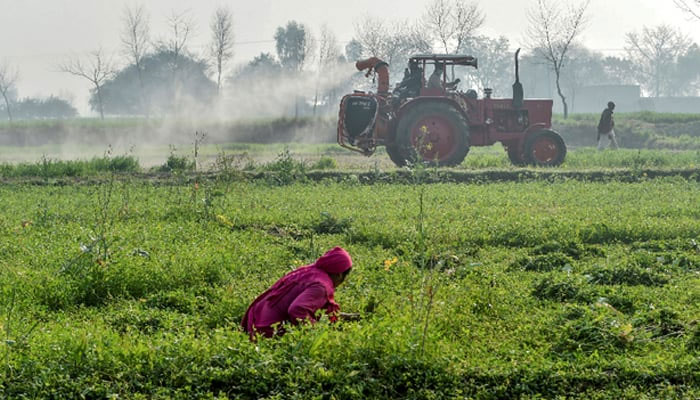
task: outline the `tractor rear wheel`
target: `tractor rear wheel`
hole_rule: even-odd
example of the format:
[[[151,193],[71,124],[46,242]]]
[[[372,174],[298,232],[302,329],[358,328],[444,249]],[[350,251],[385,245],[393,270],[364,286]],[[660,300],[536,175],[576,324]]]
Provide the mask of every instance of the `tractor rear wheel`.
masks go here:
[[[530,135],[526,140],[524,144],[524,155],[525,161],[529,164],[539,166],[558,166],[564,161],[567,151],[565,143],[559,134],[550,130],[540,130]]]
[[[441,166],[454,166],[462,163],[469,150],[469,130],[467,122],[463,115],[454,107],[449,104],[438,102],[431,102],[417,105],[400,119],[396,133],[396,141],[400,155],[403,160]]]

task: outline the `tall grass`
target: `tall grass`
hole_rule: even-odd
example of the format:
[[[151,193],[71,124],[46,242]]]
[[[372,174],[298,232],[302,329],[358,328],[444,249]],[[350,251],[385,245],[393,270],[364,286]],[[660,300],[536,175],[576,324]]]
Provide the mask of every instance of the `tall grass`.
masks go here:
[[[138,160],[132,156],[115,156],[113,157],[98,157],[87,160],[73,160],[75,161],[54,160],[43,157],[41,160],[31,163],[5,164],[0,164],[0,177],[10,178],[23,177],[40,177],[47,178],[70,177],[84,177],[98,175],[111,172],[122,173],[132,173],[141,171]]]

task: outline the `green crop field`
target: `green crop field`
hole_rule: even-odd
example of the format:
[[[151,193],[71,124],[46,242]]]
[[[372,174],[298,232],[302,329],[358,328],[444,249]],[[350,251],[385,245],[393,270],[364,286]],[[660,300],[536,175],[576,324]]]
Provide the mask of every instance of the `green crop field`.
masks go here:
[[[221,398],[264,399],[469,398],[691,399],[700,397],[700,184],[697,178],[698,153],[628,152],[574,152],[561,170],[514,169],[491,153],[470,155],[460,170],[485,168],[479,183],[447,183],[440,171],[421,168],[400,171],[402,179],[383,179],[393,174],[363,169],[376,180],[362,180],[352,172],[311,180],[315,168],[337,170],[333,154],[306,164],[273,148],[270,163],[219,163],[217,172],[193,171],[189,159],[172,158],[155,174],[146,172],[135,159],[117,157],[69,163],[43,161],[3,166],[0,199],[0,398]],[[361,313],[361,321],[298,327],[282,337],[251,343],[238,325],[248,303],[283,274],[314,259],[335,244],[349,249],[356,267],[335,295],[344,311]],[[603,168],[634,179],[587,179],[586,170]],[[489,167],[513,172],[512,182],[489,182]],[[692,173],[651,179],[640,168]],[[585,174],[578,178],[556,177],[568,171]],[[537,175],[552,172],[554,176],[543,180]]]

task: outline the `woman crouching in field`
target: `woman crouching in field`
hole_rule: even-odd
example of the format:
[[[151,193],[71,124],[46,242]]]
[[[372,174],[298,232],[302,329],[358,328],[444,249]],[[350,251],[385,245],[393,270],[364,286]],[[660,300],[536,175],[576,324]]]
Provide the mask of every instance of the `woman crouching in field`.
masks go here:
[[[255,299],[246,312],[241,324],[254,341],[256,333],[268,337],[285,334],[283,323],[288,322],[295,325],[300,321],[316,322],[315,312],[323,308],[329,314],[332,321],[336,321],[340,307],[334,300],[335,288],[339,286],[345,279],[352,267],[352,261],[350,255],[342,247],[335,247],[327,252],[314,263],[297,269],[285,275],[266,291]],[[357,315],[347,314],[348,319],[353,319]]]

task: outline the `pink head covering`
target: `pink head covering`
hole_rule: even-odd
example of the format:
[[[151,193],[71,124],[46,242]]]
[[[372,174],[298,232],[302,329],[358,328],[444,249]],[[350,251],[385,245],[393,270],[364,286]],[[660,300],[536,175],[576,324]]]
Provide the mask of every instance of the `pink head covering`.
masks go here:
[[[352,260],[348,252],[340,247],[336,247],[326,252],[312,264],[298,268],[282,277],[265,292],[256,298],[247,311],[242,321],[242,325],[246,331],[253,335],[257,317],[255,310],[257,304],[264,301],[270,304],[275,304],[289,292],[296,284],[304,284],[312,282],[320,283],[325,289],[327,298],[327,302],[325,308],[326,312],[331,315],[331,321],[336,319],[334,314],[338,312],[340,308],[338,304],[334,300],[334,294],[335,288],[332,280],[328,274],[337,274],[342,273],[348,270],[352,267]]]
[[[347,251],[340,247],[336,247],[328,251],[315,262],[315,263],[311,265],[328,273],[337,274],[344,272],[352,267],[352,259]]]

